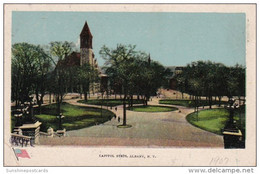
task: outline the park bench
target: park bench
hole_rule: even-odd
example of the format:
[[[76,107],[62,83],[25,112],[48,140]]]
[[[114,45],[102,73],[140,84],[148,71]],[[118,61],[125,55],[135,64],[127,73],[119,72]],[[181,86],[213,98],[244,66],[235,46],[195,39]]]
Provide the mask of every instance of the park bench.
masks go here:
[[[65,136],[66,130],[67,129],[62,129],[64,130],[58,130],[56,131],[56,135],[60,137],[63,136]]]

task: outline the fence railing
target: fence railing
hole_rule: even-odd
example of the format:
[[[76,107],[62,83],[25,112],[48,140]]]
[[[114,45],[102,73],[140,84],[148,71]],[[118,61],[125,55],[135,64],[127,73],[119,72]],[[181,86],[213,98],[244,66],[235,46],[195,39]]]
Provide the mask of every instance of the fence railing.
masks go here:
[[[21,135],[13,133],[11,135],[11,144],[18,146],[23,146],[21,147],[25,146],[29,145],[28,144],[32,146],[33,146],[32,141],[31,143],[32,137],[28,136]]]

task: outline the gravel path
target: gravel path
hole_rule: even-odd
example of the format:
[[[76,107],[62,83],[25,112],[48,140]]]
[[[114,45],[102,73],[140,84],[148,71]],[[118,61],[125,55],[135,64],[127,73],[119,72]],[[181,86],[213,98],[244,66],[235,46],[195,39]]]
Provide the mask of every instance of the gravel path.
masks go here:
[[[133,126],[130,128],[117,128],[117,125],[122,124],[123,106],[118,106],[116,112],[113,106],[112,111],[122,119],[120,124],[116,118],[103,124],[77,130],[68,131],[66,137],[61,137],[51,138],[41,137],[40,141],[41,145],[64,145],[97,146],[136,146],[155,147],[159,146],[168,147],[168,146],[175,147],[223,147],[223,137],[197,128],[188,123],[185,118],[187,114],[193,112],[193,109],[180,106],[176,106],[179,110],[168,112],[159,112],[155,113],[147,112],[136,112],[127,110],[127,123]],[[68,100],[67,102],[75,105],[96,107],[100,108],[100,106],[90,105],[81,103],[77,103],[77,100]],[[149,105],[158,105],[158,98],[153,98],[153,100],[149,102]],[[164,105],[168,107],[173,105]]]

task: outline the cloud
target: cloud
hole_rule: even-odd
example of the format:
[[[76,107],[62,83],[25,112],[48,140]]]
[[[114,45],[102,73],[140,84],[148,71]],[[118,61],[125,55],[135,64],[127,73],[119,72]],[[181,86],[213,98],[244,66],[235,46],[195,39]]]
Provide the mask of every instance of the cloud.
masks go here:
[[[79,36],[75,45],[78,50],[80,47],[80,38]]]

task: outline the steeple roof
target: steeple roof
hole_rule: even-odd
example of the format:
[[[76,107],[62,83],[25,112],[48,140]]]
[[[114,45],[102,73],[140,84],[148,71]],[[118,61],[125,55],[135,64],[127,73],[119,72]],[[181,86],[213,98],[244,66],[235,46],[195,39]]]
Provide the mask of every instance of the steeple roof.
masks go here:
[[[90,36],[92,38],[93,37],[90,31],[89,27],[87,23],[87,21],[85,21],[85,24],[80,34],[80,36]]]

